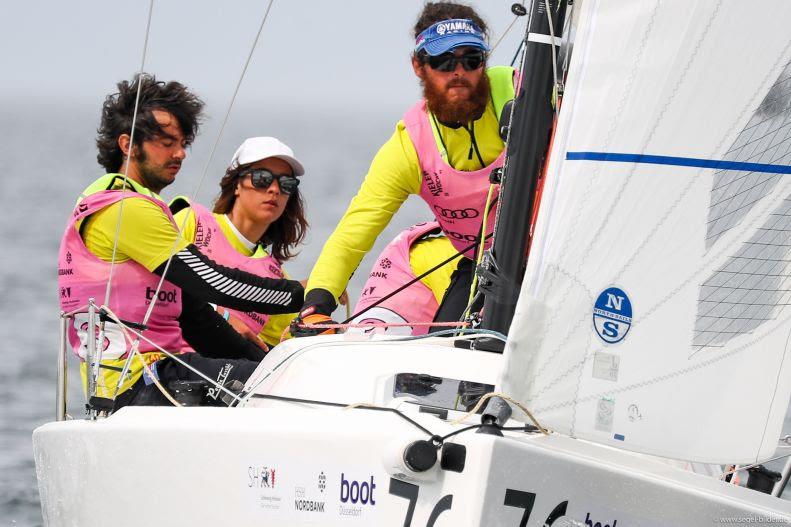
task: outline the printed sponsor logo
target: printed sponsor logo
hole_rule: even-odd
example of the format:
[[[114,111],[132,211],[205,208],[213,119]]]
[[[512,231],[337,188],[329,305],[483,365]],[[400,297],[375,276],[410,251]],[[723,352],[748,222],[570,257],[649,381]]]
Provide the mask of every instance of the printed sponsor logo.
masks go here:
[[[374,318],[365,318],[355,323],[362,325],[369,324],[373,326],[369,328],[357,328],[367,334],[375,332],[378,328],[374,325],[384,324],[386,322],[380,319]]]
[[[369,274],[369,277],[374,278],[376,278],[387,279],[388,275],[387,273],[379,271],[374,271]]]
[[[319,492],[323,493],[326,488],[326,476],[324,472],[323,471],[319,473],[318,480],[318,484],[317,484]]]
[[[440,177],[439,173],[435,172],[432,175],[427,172],[423,172],[423,177],[427,187],[429,191],[432,195],[436,197],[442,194],[447,195],[444,191]]]
[[[249,311],[244,314],[262,326],[266,324],[266,320],[264,317],[257,313],[252,311]]]
[[[85,336],[85,340],[82,345],[87,349],[87,342],[88,322],[84,322],[80,326],[81,331]],[[107,351],[111,343],[108,337],[106,335],[103,337],[102,346],[101,344],[102,351]],[[94,327],[94,336],[95,340],[98,340],[101,331],[98,325]]]
[[[362,292],[361,296],[365,297],[373,293],[377,286],[371,286],[366,288],[362,291]]]
[[[267,488],[274,489],[276,484],[276,470],[274,467],[264,466],[248,466],[248,487],[255,488]]]
[[[345,473],[341,473],[341,478],[340,499],[342,503],[347,503],[374,506],[376,503],[374,493],[376,486],[374,476],[370,476],[370,481],[366,480],[360,481],[345,478]]]
[[[595,331],[604,342],[611,344],[619,342],[625,338],[632,324],[632,307],[630,299],[622,289],[615,287],[611,287],[601,292],[596,301],[593,310],[593,319]]]
[[[155,294],[157,294],[157,301],[162,302],[171,303],[176,302],[177,298],[177,294],[175,289],[167,291],[161,290],[157,293],[156,289],[147,286],[146,291],[146,300],[151,301],[154,297]]]
[[[385,257],[386,258],[382,258],[379,262],[379,266],[383,269],[389,269],[392,265],[392,261],[389,259]]]
[[[269,264],[269,270],[272,275],[279,278],[283,278],[284,276],[282,269],[281,269],[277,266],[273,264]]]
[[[212,229],[204,227],[199,220],[196,225],[195,245],[199,247],[205,247],[209,245],[211,241],[212,235]]]
[[[295,499],[295,508],[297,511],[316,512],[324,513],[325,502],[320,502],[312,500],[299,499]]]
[[[67,264],[71,264],[73,259],[70,251],[67,251],[66,256],[66,260]]]
[[[325,506],[326,502],[324,501],[312,499],[308,496],[305,487],[295,487],[295,494],[294,507],[296,511],[315,513],[325,513]]]
[[[228,376],[233,367],[233,365],[227,362],[221,369],[217,377],[217,382],[220,386],[224,386]],[[219,395],[221,391],[220,388],[215,386],[209,389],[207,393],[208,397],[216,400]],[[273,468],[271,473],[272,477],[272,487],[274,487],[274,478],[275,472]]]
[[[83,213],[89,209],[88,205],[84,203],[80,203],[77,208],[75,212],[75,216]]]
[[[70,276],[74,274],[73,269],[69,268],[65,269],[58,269],[58,275],[61,276]]]
[[[259,506],[264,509],[273,510],[279,510],[281,507],[282,497],[276,493],[277,475],[278,473],[275,467],[267,465],[250,465],[247,469],[248,480],[246,486],[255,492],[255,496]]]
[[[445,22],[437,26],[436,30],[437,34],[441,36],[446,34],[465,33],[475,33],[473,26],[469,22],[463,21],[456,22]]]
[[[617,527],[617,519],[613,520],[612,524],[599,522],[598,521],[594,522],[590,517],[590,513],[588,512],[585,519],[584,524],[587,527]]]
[[[63,299],[70,298],[71,294],[71,287],[61,287],[60,290],[60,298]]]
[[[462,240],[470,242],[470,243],[478,241],[478,237],[474,235],[470,234],[464,234],[451,231],[445,231],[448,236],[457,240]]]
[[[468,219],[475,218],[479,216],[479,211],[473,208],[455,209],[446,209],[439,206],[435,204],[434,208],[436,212],[444,218],[449,219]]]

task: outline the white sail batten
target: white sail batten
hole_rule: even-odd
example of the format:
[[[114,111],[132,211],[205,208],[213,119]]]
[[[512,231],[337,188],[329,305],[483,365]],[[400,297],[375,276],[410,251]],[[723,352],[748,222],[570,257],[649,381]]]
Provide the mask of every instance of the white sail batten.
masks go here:
[[[753,1],[593,1],[584,2],[527,270],[507,344],[501,384],[504,392],[528,404],[545,426],[573,436],[645,453],[708,463],[742,463],[766,459],[774,453],[791,391],[789,340],[791,333],[791,130],[791,3],[784,0]]]

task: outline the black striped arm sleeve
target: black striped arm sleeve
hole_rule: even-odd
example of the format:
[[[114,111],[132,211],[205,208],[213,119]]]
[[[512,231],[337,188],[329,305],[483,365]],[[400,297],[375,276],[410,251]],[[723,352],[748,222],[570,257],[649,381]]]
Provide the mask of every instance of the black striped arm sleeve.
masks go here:
[[[298,281],[284,279],[264,278],[233,268],[226,267],[218,264],[201,253],[195,245],[191,244],[173,257],[166,279],[198,299],[242,311],[251,311],[267,314],[276,314],[293,313],[299,311],[303,303],[304,289]],[[167,263],[166,261],[153,271],[161,277]]]

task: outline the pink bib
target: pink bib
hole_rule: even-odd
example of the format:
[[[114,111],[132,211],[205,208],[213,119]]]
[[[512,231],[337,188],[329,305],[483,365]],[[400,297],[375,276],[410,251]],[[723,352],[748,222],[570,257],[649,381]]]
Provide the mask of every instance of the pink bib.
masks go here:
[[[67,225],[60,246],[58,264],[58,280],[61,309],[66,312],[80,309],[68,331],[68,338],[76,355],[84,360],[87,352],[88,327],[87,306],[89,298],[93,298],[97,306],[104,303],[106,286],[110,276],[111,264],[95,256],[86,248],[76,223],[106,207],[127,198],[147,199],[158,206],[175,223],[166,205],[159,201],[139,193],[116,190],[96,192],[86,197],[77,204]],[[122,320],[138,323],[143,321],[146,311],[156,291],[160,278],[136,262],[128,260],[114,265],[109,307]],[[143,335],[166,350],[175,353],[189,352],[193,351],[183,339],[178,320],[182,308],[181,289],[165,280]],[[129,351],[129,346],[117,325],[106,322],[102,359],[124,359]],[[153,346],[141,338],[138,349],[142,353],[159,351]]]
[[[437,221],[415,225],[403,231],[390,242],[383,251],[374,265],[364,286],[362,294],[354,310],[356,314],[391,292],[415,278],[410,263],[409,251],[412,244],[426,234],[439,228]],[[375,323],[396,323],[431,322],[438,308],[438,304],[431,290],[419,281],[351,321],[356,324]],[[430,328],[425,326],[387,328],[386,333],[420,335],[426,334]]]
[[[210,258],[221,265],[242,270],[262,277],[277,278],[283,278],[284,274],[280,262],[271,255],[263,257],[249,257],[241,254],[228,242],[215,217],[209,210],[199,204],[194,204],[192,208],[196,217],[195,245]],[[261,314],[254,312],[243,312],[235,310],[230,310],[232,315],[244,321],[254,334],[258,335],[269,319],[269,315]]]
[[[488,166],[475,171],[463,171],[454,169],[445,162],[438,150],[427,112],[424,99],[409,109],[403,119],[408,133],[417,152],[422,176],[420,195],[426,201],[443,231],[457,250],[462,250],[476,241],[481,233],[481,225],[489,184],[489,175],[494,169],[503,165],[505,157],[505,150]],[[493,232],[496,206],[492,206],[488,216],[486,234]],[[474,257],[474,249],[470,249],[464,256]],[[493,195],[493,200],[497,198],[500,190],[497,186]],[[491,239],[486,242],[486,248],[491,244]]]

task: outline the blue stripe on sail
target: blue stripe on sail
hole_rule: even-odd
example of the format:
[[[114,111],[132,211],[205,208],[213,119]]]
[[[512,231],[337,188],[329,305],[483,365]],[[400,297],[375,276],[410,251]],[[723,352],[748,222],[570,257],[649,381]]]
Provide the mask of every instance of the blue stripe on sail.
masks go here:
[[[791,174],[791,166],[783,165],[745,162],[721,160],[640,154],[597,152],[567,152],[566,160],[580,160],[637,163],[704,168],[719,170],[730,170],[784,174]]]

